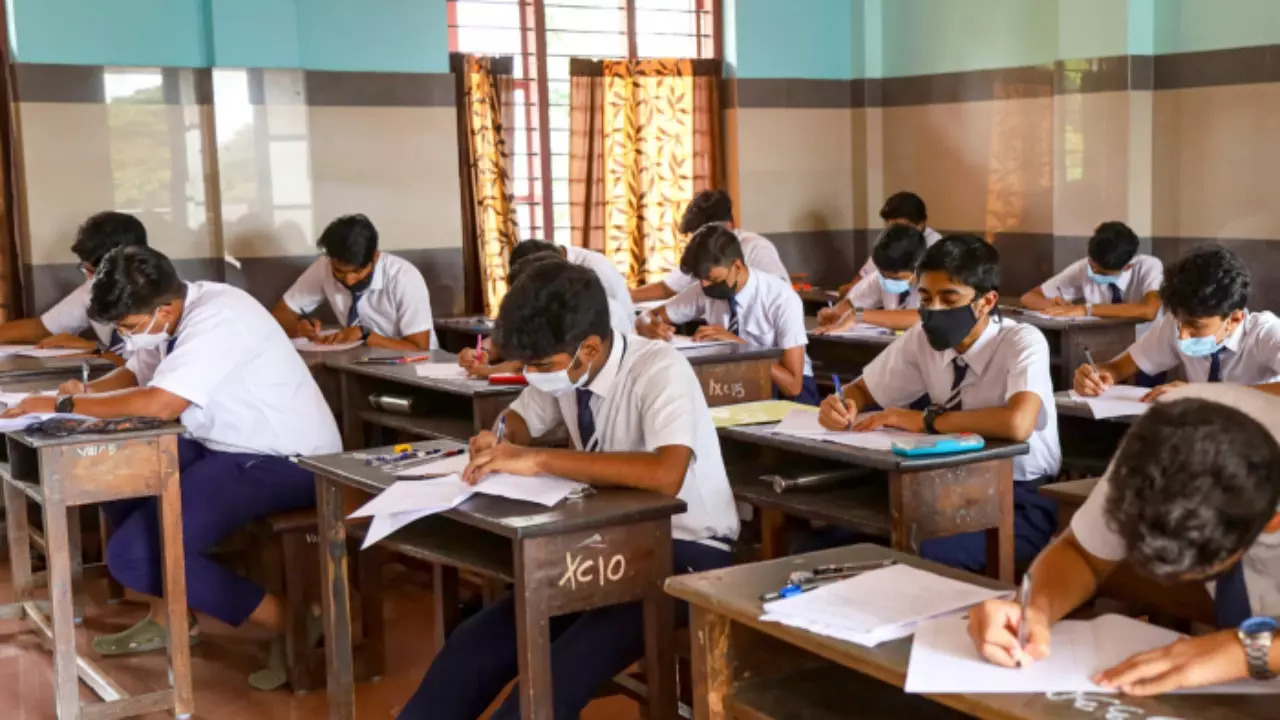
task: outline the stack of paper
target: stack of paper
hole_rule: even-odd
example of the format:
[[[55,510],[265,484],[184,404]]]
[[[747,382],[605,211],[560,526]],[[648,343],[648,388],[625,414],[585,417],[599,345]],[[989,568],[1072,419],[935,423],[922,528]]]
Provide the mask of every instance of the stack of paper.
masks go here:
[[[813,407],[791,401],[779,400],[766,400],[715,407],[710,409],[714,425],[718,428],[770,423],[775,423],[783,419],[792,410],[807,410],[817,413]]]
[[[1135,654],[1166,646],[1185,636],[1135,619],[1117,615],[1105,615],[1089,621],[1060,621],[1052,627],[1052,651],[1048,657],[1019,668],[1007,668],[986,662],[974,647],[964,618],[942,618],[921,624],[915,635],[904,690],[909,693],[1023,693],[1078,692],[1107,693],[1116,691],[1095,685],[1090,679],[1098,672],[1112,668]],[[1280,679],[1265,682],[1245,681],[1184,691],[1203,694],[1280,693]]]
[[[1102,319],[1095,316],[1074,316],[1068,317],[1051,315],[1043,312],[1026,309],[1019,309],[1020,313],[1028,317],[1057,321],[1072,322],[1092,322]]]
[[[1151,391],[1147,388],[1125,385],[1115,385],[1098,397],[1088,397],[1080,395],[1074,391],[1070,391],[1070,398],[1087,404],[1096,419],[1138,416],[1144,414],[1150,407],[1149,403],[1142,402],[1142,398]]]
[[[678,349],[685,349],[707,347],[730,344],[736,344],[736,341],[719,339],[717,340],[699,340],[695,341],[691,336],[679,335],[674,335],[670,342],[672,346]]]
[[[868,647],[910,635],[923,621],[960,612],[985,600],[1012,594],[973,585],[905,565],[893,565],[843,580],[791,597],[766,603],[761,619],[794,627]]]
[[[868,449],[887,451],[892,450],[892,442],[933,437],[926,434],[892,429],[884,429],[862,432],[856,432],[849,430],[828,430],[819,423],[819,414],[816,408],[802,408],[791,411],[771,432],[780,434]],[[864,413],[855,418],[855,422],[872,414]]]
[[[858,324],[851,328],[835,332],[824,333],[825,336],[834,337],[857,337],[880,336],[889,336],[894,334],[894,330],[878,326],[866,324]]]
[[[465,452],[443,459],[428,460],[421,463],[398,471],[393,474],[397,477],[405,478],[441,476],[462,473],[470,462],[470,454]]]
[[[349,350],[360,346],[363,344],[360,340],[344,343],[325,344],[316,342],[306,338],[293,338],[293,345],[301,352],[333,352]]]
[[[467,371],[460,366],[454,363],[428,363],[415,364],[415,370],[418,377],[438,379],[459,379],[463,380],[468,379]]]

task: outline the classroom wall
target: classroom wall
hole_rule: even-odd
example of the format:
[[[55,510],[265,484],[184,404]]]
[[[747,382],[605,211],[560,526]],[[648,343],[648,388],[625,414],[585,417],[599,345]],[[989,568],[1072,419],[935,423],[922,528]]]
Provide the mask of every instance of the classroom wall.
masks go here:
[[[137,213],[147,225],[152,244],[173,257],[186,277],[217,279],[239,284],[270,305],[314,257],[316,236],[337,214],[366,212],[379,228],[381,247],[409,258],[426,274],[437,314],[462,312],[461,228],[453,78],[448,72],[445,3],[410,0],[146,0],[9,0],[20,131],[19,154],[27,201],[23,255],[28,306],[35,312],[49,306],[79,280],[69,247],[77,225],[88,215],[107,208]]]

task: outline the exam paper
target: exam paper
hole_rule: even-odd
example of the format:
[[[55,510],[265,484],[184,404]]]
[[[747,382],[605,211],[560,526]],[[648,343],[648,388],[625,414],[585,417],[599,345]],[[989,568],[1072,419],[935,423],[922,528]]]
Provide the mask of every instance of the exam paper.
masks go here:
[[[1052,627],[1052,652],[1048,657],[1020,668],[1006,668],[989,663],[980,656],[968,634],[966,618],[944,618],[922,623],[915,634],[904,690],[909,693],[963,693],[976,694],[1070,692],[1113,693],[1117,691],[1095,685],[1090,679],[1095,673],[1115,666],[1137,653],[1169,645],[1184,635],[1121,615],[1104,615],[1089,621],[1060,621]],[[1183,691],[1188,694],[1280,694],[1280,679],[1266,682],[1247,681]]]
[[[695,341],[691,336],[679,335],[674,335],[670,342],[672,346],[678,349],[699,348],[730,344],[737,344],[733,340],[707,340]]]
[[[294,338],[292,342],[295,348],[301,352],[333,352],[349,350],[361,346],[363,343],[359,340],[347,343],[327,344],[318,343],[306,338]]]
[[[429,363],[420,363],[415,365],[415,370],[418,377],[441,379],[469,379],[466,370],[460,366],[454,363]]]
[[[823,333],[825,336],[834,337],[850,337],[887,336],[892,335],[894,331],[883,327],[866,324],[859,324],[851,328],[836,332]]]
[[[52,358],[79,355],[87,355],[86,351],[82,349],[60,348],[33,348],[20,349],[14,353],[12,353],[20,357],[39,358]]]
[[[426,481],[399,481],[392,484],[367,503],[350,514],[349,518],[370,517],[380,515],[390,515],[415,511],[424,511],[438,512],[454,507],[475,492],[474,488],[462,481],[459,475],[455,474]]]
[[[473,488],[479,493],[535,503],[547,507],[553,507],[570,496],[584,492],[589,487],[582,483],[558,477],[545,475],[520,476],[499,472],[486,476]]]
[[[926,438],[931,436],[921,433],[914,433],[893,429],[884,429],[860,432],[848,430],[829,430],[821,426],[818,420],[818,412],[804,409],[792,410],[779,424],[770,429],[774,433],[874,450],[890,451],[894,442],[899,441]],[[862,413],[855,418],[855,422],[869,416],[875,413]]]
[[[441,459],[427,460],[422,463],[408,467],[394,473],[395,477],[406,478],[441,476],[462,473],[470,462],[470,454],[464,453]]]
[[[1066,317],[1050,315],[1043,312],[1020,308],[1019,312],[1025,316],[1049,320],[1069,322],[1073,323],[1088,322],[1093,322],[1102,319],[1095,316],[1078,316]]]
[[[1151,407],[1150,403],[1141,402],[1141,399],[1151,391],[1147,388],[1125,385],[1115,385],[1098,397],[1089,397],[1081,395],[1072,390],[1068,395],[1071,399],[1083,402],[1088,405],[1095,419],[1102,419],[1118,417],[1128,417],[1142,415]]]

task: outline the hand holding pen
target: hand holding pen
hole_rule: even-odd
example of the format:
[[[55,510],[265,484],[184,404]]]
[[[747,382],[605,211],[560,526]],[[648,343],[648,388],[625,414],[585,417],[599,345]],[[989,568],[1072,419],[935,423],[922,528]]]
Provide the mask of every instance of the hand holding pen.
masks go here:
[[[1044,613],[1033,605],[1031,599],[1032,580],[1029,572],[1024,577],[1018,601],[991,599],[972,609],[969,614],[969,635],[976,649],[988,662],[1005,667],[1020,667],[1048,656],[1050,651],[1051,630],[1049,620]]]
[[[819,414],[819,423],[828,430],[852,430],[856,413],[856,404],[844,397],[843,388],[837,376],[833,375],[835,387],[835,393],[822,401]]]

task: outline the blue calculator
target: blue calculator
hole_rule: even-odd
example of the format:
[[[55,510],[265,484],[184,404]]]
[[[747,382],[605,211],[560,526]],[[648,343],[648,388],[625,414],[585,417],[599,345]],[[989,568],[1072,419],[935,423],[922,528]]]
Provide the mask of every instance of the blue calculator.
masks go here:
[[[985,447],[985,439],[979,435],[971,433],[952,434],[899,440],[892,441],[892,451],[896,454],[910,457],[949,454],[976,451]]]

